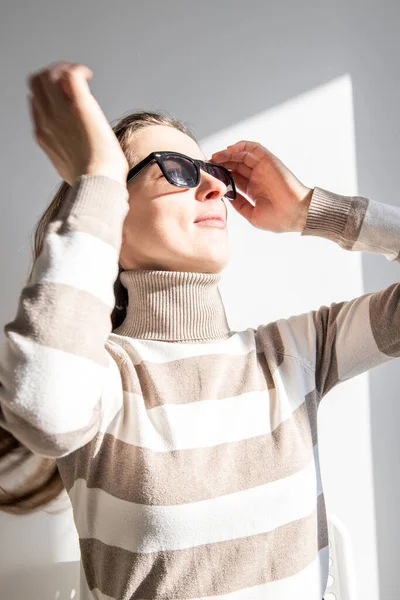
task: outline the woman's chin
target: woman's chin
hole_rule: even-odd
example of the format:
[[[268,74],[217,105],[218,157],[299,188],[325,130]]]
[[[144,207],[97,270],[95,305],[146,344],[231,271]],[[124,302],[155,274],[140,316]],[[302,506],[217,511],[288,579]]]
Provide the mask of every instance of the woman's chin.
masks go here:
[[[196,263],[196,271],[200,272],[213,273],[217,273],[223,270],[227,265],[229,261],[230,257],[230,251],[228,247],[221,253],[221,248],[216,246],[213,251],[211,243],[203,252],[198,254],[192,264]]]

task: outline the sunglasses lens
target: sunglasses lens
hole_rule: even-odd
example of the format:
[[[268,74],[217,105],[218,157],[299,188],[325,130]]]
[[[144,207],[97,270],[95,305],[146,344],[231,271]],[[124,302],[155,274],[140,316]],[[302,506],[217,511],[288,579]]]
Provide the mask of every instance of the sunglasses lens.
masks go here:
[[[198,176],[196,166],[189,160],[184,157],[171,154],[171,155],[163,155],[162,162],[167,178],[172,184],[185,187],[195,187],[198,183]],[[225,184],[227,190],[225,197],[231,199],[235,199],[235,192],[232,183],[232,176],[224,169],[216,165],[206,163],[205,170],[211,175]]]
[[[226,185],[227,191],[225,197],[233,199],[235,198],[235,195],[232,184],[232,180],[226,171],[218,166],[207,164],[207,172],[219,180]]]
[[[187,187],[195,187],[197,180],[197,173],[195,165],[190,161],[182,157],[172,156],[170,157],[164,157],[163,164],[171,183]]]

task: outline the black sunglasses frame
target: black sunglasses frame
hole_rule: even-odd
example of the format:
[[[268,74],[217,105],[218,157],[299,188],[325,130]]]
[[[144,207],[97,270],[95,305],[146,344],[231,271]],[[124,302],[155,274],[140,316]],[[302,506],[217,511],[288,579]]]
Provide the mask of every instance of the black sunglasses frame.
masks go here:
[[[147,166],[154,161],[158,164],[164,176],[170,184],[180,187],[195,187],[200,183],[200,168],[213,176],[215,176],[207,170],[208,165],[217,167],[225,172],[231,183],[234,198],[230,198],[226,196],[228,200],[234,200],[236,197],[236,189],[232,174],[230,173],[228,169],[217,163],[203,161],[198,159],[194,159],[181,153],[172,151],[157,151],[149,154],[146,158],[139,162],[136,166],[129,170],[127,177],[127,184],[142,171]],[[164,166],[163,161],[163,157],[171,157],[177,156],[189,161],[195,166],[196,174],[196,181],[193,186],[189,186],[181,183],[177,183],[170,178],[167,171]]]

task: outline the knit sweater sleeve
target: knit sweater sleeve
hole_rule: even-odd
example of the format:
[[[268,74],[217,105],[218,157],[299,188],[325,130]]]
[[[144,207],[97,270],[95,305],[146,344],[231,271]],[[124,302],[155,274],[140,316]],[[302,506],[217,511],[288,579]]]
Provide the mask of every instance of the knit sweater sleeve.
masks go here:
[[[94,437],[100,426],[102,398],[111,381],[117,377],[118,369],[104,346],[112,328],[110,316],[115,303],[114,283],[118,275],[118,261],[122,238],[122,225],[129,208],[127,188],[120,183],[102,175],[82,175],[72,186],[55,219],[49,224],[44,236],[43,249],[34,264],[31,279],[21,292],[15,319],[5,325],[0,351],[0,427],[10,432],[35,454],[51,458],[62,457],[82,446]]]
[[[303,339],[298,344],[298,353],[315,370],[316,390],[320,399],[337,384],[394,358],[400,356],[400,283],[395,283],[376,293],[368,293],[354,299],[325,306],[306,314],[290,318],[282,326],[291,339]],[[304,229],[300,234],[323,237],[336,243],[346,250],[379,253],[394,263],[400,263],[400,209],[359,196],[342,196],[316,187],[313,192]]]

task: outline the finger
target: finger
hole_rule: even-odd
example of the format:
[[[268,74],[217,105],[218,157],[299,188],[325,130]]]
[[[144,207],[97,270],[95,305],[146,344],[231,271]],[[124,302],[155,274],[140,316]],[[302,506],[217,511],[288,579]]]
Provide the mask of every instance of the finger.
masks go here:
[[[242,195],[238,193],[236,199],[230,201],[230,203],[235,209],[239,214],[249,221],[251,221],[252,216],[254,208],[254,206]]]
[[[73,64],[66,61],[60,61],[53,64],[50,68],[45,71],[41,77],[42,84],[47,96],[52,109],[53,113],[64,103],[65,104],[67,97],[63,91],[62,86],[60,83],[60,78],[64,70],[68,69]]]
[[[60,78],[61,85],[64,92],[67,96],[71,100],[83,97],[88,93],[91,93],[87,80],[91,78],[93,75],[92,71],[84,65],[80,64],[74,64],[69,68],[64,70]]]
[[[28,99],[29,109],[33,127],[33,133],[35,140],[38,144],[46,153],[48,156],[50,151],[52,152],[51,144],[52,140],[51,136],[47,135],[46,127],[43,123],[43,117],[40,110],[37,99],[33,96],[29,96]]]
[[[221,161],[225,161],[229,158],[230,154],[230,152],[228,149],[224,149],[213,153],[210,159],[211,163],[212,162],[220,163]]]
[[[45,117],[49,114],[50,106],[48,98],[39,75],[31,77],[28,82],[31,93],[35,98],[36,102],[36,107],[41,117],[41,121],[43,122]]]
[[[246,140],[242,140],[232,145],[227,145],[227,150],[223,150],[214,154],[213,157],[217,154],[216,160],[220,160],[219,157],[220,152],[237,152],[246,151],[251,153],[255,156],[260,159],[264,158],[267,156],[272,159],[278,158],[264,146],[258,142],[250,141]]]
[[[257,146],[260,145],[256,142],[250,142],[243,140],[234,144],[227,145],[226,149],[219,151],[215,152],[212,156],[212,158],[217,160],[221,160],[221,158],[225,158],[233,152],[237,152],[246,151],[254,153],[254,150],[257,150]]]
[[[219,163],[232,172],[238,173],[244,177],[250,179],[252,171],[255,167],[260,161],[253,155],[246,152],[239,153],[231,154],[226,160],[222,159],[219,160]]]
[[[246,178],[246,179],[250,179],[252,169],[241,163],[231,162],[232,163],[228,163],[224,164],[231,174],[236,173]]]
[[[232,151],[238,151],[236,152],[245,151],[250,152],[256,155],[261,156],[264,148],[260,143],[255,141],[242,140],[233,144],[226,147]]]
[[[28,95],[28,106],[33,128],[33,134],[36,139],[40,135],[42,128],[41,120],[41,116],[37,104],[37,99],[32,95]]]
[[[235,168],[235,166],[228,166],[232,163],[242,163],[251,169],[255,167],[259,163],[259,159],[253,153],[246,151],[238,151],[225,150],[222,155],[218,157],[218,162],[223,165],[227,168]]]

